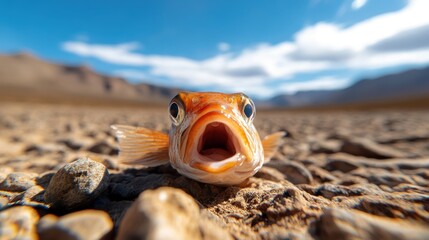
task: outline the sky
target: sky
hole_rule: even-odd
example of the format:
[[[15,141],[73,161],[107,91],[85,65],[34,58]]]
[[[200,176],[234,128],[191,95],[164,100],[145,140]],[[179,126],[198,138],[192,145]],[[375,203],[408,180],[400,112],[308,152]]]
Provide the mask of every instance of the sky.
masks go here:
[[[429,0],[423,0],[214,0],[100,1],[12,1],[0,0],[0,53],[30,52],[44,59],[65,64],[86,65],[101,73],[123,77],[133,83],[147,83],[203,91],[242,92],[257,98],[265,98],[280,94],[291,94],[300,91],[344,88],[363,78],[370,78],[411,68],[429,65]]]

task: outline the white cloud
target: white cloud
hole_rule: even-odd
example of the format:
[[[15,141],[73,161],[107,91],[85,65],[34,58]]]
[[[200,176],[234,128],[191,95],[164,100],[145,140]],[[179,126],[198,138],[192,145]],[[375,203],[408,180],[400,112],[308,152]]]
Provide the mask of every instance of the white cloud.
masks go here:
[[[365,5],[366,5],[367,1],[368,0],[354,0],[352,3],[351,7],[353,8],[351,9],[357,10],[361,8]]]
[[[327,76],[303,82],[284,83],[276,89],[282,92],[292,94],[298,92],[298,91],[319,90],[331,90],[338,89],[346,87],[350,85],[350,79],[344,78],[338,78],[331,76]]]
[[[244,91],[250,94],[264,96],[275,93],[278,89],[269,88],[267,82],[283,80],[286,86],[297,74],[306,73],[316,73],[320,71],[332,71],[346,69],[356,69],[360,70],[390,67],[406,64],[414,64],[429,63],[429,47],[405,51],[400,48],[387,51],[374,51],[372,46],[382,43],[407,31],[429,25],[429,16],[426,11],[429,7],[429,0],[409,0],[407,6],[398,11],[382,14],[347,27],[332,23],[322,22],[306,27],[295,34],[293,41],[287,41],[276,44],[261,44],[245,49],[238,53],[222,53],[204,60],[194,60],[187,58],[174,56],[141,54],[137,52],[139,45],[134,42],[115,45],[90,44],[83,42],[72,41],[63,43],[62,48],[66,51],[83,56],[96,58],[109,63],[130,66],[144,66],[150,68],[146,73],[152,78],[161,77],[171,79],[172,84],[188,87],[198,87],[204,90],[217,89],[229,92],[236,91]],[[322,79],[311,81],[320,88],[327,87],[344,86],[341,81]],[[297,84],[293,87],[281,87],[282,91],[295,91],[309,88],[311,83]]]
[[[230,50],[230,44],[229,44],[225,42],[220,42],[218,45],[218,50],[222,52],[226,52]]]

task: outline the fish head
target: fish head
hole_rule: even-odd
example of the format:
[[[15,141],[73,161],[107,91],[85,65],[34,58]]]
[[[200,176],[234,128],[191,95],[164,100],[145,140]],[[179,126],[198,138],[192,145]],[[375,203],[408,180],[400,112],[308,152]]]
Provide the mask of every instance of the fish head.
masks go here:
[[[262,144],[259,136],[253,124],[253,120],[255,116],[255,105],[249,97],[242,93],[227,94],[210,92],[181,92],[170,101],[169,108],[169,113],[172,123],[169,135],[169,155],[171,165],[183,175],[202,182],[221,185],[239,184],[255,174],[262,166],[264,161]]]

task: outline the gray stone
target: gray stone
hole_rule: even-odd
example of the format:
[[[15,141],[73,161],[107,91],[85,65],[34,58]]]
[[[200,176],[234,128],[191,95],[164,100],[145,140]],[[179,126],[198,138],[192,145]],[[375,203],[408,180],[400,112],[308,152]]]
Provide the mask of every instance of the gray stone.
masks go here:
[[[94,144],[87,149],[88,151],[100,154],[109,155],[117,155],[119,151],[118,150],[118,149],[112,146],[108,143],[105,141],[101,141]]]
[[[333,171],[337,170],[346,173],[352,171],[358,168],[359,166],[351,162],[342,160],[331,160],[325,165],[325,169],[329,171]]]
[[[28,189],[17,196],[13,199],[14,202],[18,201],[27,202],[33,201],[38,202],[44,202],[43,193],[44,195],[44,190],[41,186],[37,185],[34,186]]]
[[[199,221],[200,215],[198,206],[192,197],[181,190],[168,187],[163,187],[156,190],[148,190],[142,193],[139,197],[127,211],[120,225],[118,235],[118,239],[146,239],[150,240],[161,239],[202,239],[202,235],[199,229]]]
[[[10,191],[21,192],[26,190],[30,188],[35,185],[34,179],[35,175],[33,174],[17,172],[16,173],[12,173],[8,174],[6,178],[0,183],[0,190]]]
[[[28,146],[25,150],[25,152],[30,153],[34,153],[40,156],[45,154],[54,153],[65,153],[66,151],[65,147],[60,145],[49,143],[46,144],[36,144]]]
[[[329,140],[323,139],[325,140],[320,140],[311,144],[310,147],[311,152],[316,153],[325,153],[329,154],[338,152],[339,151],[340,151],[341,146],[341,142],[337,140]]]
[[[321,235],[321,239],[371,239],[375,240],[386,239],[427,239],[429,235],[429,231],[428,228],[417,223],[410,223],[402,220],[394,219],[372,215],[356,210],[334,209],[327,209],[321,217],[317,224],[317,228]]]
[[[77,208],[85,206],[89,204],[93,201],[108,187],[109,181],[109,174],[105,166],[98,162],[93,161],[88,158],[82,158],[71,163],[67,164],[56,173],[52,178],[46,191],[44,196],[46,202],[55,208]]]
[[[81,149],[84,145],[84,143],[80,142],[75,139],[62,139],[56,142],[63,144],[67,147],[72,150],[77,150]]]
[[[415,184],[415,182],[409,177],[405,175],[392,173],[382,172],[380,173],[375,173],[369,176],[368,177],[368,181],[377,185],[385,185],[391,187],[393,187],[403,183],[410,184]]]
[[[295,184],[310,184],[313,182],[313,178],[310,172],[301,164],[296,162],[292,162],[279,160],[280,161],[272,161],[266,164],[268,166],[276,169],[280,172],[284,174],[286,179],[291,182]]]
[[[347,153],[354,155],[361,156],[369,158],[383,159],[394,158],[400,158],[409,157],[409,154],[403,152],[387,146],[381,145],[369,139],[359,138],[348,138],[345,139],[341,148],[341,151]]]
[[[5,210],[0,213],[0,239],[37,239],[36,229],[35,225],[39,219],[39,215],[33,208],[26,206],[17,206]]]
[[[68,239],[79,240],[92,240],[107,239],[113,227],[113,224],[108,214],[103,211],[95,210],[84,210],[65,215],[59,218],[53,215],[45,215],[40,221],[37,228],[41,239],[60,239],[64,240]]]
[[[270,167],[265,166],[259,170],[254,176],[255,177],[264,179],[276,182],[279,182],[285,179],[285,177],[282,173],[275,169]]]

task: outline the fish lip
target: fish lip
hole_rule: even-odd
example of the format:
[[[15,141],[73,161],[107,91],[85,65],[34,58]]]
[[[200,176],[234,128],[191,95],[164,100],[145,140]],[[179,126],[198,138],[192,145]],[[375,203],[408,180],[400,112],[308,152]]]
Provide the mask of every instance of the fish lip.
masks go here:
[[[244,140],[239,136],[243,136],[239,123],[219,112],[210,112],[205,114],[196,120],[190,130],[190,134],[195,134],[193,141],[189,142],[190,152],[188,152],[187,161],[190,166],[208,172],[217,173],[222,172],[242,164],[248,157],[245,146]],[[228,137],[231,138],[234,146],[235,153],[227,158],[220,160],[215,160],[205,156],[200,153],[199,149],[201,142],[200,142],[203,137],[207,127],[212,124],[223,124],[223,125],[228,133]]]

